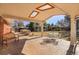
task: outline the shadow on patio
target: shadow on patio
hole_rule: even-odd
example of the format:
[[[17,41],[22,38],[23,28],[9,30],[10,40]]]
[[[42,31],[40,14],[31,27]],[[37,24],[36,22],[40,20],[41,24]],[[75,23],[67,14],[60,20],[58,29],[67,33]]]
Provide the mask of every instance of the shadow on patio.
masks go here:
[[[21,53],[21,52],[26,41],[26,39],[21,39],[21,41],[20,39],[18,43],[18,40],[16,43],[14,40],[10,41],[12,40],[8,41],[8,46],[1,46],[0,44],[0,55],[25,55]]]

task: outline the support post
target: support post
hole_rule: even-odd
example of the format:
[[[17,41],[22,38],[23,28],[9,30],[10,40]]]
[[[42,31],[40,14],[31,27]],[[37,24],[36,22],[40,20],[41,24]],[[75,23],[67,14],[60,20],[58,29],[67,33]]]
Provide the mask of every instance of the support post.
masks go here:
[[[70,35],[71,43],[69,44],[74,45],[76,41],[76,23],[75,16],[73,17],[71,17],[71,30],[70,34],[72,35]]]
[[[43,35],[44,30],[43,27],[43,22],[41,22],[41,38]]]
[[[76,42],[76,21],[75,17],[72,17],[71,15],[71,27],[70,36],[70,40],[71,38],[69,49],[68,49],[66,54],[69,55],[73,55],[74,53],[74,45]]]

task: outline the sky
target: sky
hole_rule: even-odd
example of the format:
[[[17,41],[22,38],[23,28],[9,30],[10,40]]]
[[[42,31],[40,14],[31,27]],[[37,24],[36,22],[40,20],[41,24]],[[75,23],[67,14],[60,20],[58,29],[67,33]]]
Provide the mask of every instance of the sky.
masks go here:
[[[24,25],[25,26],[31,23],[29,22],[31,21],[23,21]]]
[[[57,22],[58,21],[64,19],[64,16],[66,15],[55,15],[57,16],[53,16],[46,21],[46,23],[50,24],[50,26],[53,22],[54,26]]]

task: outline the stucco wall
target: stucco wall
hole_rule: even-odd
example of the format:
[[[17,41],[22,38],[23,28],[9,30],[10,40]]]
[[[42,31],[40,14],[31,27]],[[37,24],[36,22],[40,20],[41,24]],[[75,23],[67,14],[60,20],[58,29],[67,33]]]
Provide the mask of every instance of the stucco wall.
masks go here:
[[[4,24],[4,29],[3,34],[9,33],[11,31],[11,27],[8,25]]]

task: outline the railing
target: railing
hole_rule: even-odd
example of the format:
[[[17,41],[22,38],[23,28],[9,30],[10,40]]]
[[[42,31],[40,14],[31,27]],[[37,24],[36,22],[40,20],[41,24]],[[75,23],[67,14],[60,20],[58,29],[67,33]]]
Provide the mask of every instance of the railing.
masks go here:
[[[61,38],[68,39],[69,41],[70,37],[70,32],[68,31],[50,31],[49,33],[48,31],[48,36],[51,37]]]

